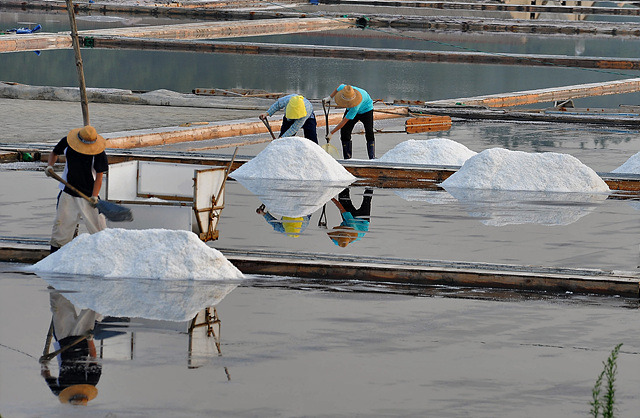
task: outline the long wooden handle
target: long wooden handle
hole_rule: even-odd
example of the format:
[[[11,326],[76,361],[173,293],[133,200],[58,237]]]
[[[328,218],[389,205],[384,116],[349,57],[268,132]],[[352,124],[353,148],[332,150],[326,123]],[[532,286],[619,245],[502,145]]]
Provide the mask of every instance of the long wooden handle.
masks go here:
[[[93,201],[87,196],[76,188],[70,184],[53,171],[49,172],[48,172],[52,177],[65,185],[75,192],[81,197],[85,199],[93,205],[91,206],[95,206]]]

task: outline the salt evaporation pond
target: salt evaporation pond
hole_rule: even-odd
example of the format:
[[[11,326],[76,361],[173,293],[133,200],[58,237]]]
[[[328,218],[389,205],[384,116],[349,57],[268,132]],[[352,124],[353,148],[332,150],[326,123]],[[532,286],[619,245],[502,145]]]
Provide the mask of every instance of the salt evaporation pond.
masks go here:
[[[31,270],[40,273],[61,273],[110,277],[147,278],[171,280],[179,279],[209,280],[238,279],[243,277],[241,272],[234,266],[217,250],[208,246],[190,231],[173,231],[160,229],[130,230],[114,228],[104,230],[94,234],[82,234],[60,249],[32,266]]]

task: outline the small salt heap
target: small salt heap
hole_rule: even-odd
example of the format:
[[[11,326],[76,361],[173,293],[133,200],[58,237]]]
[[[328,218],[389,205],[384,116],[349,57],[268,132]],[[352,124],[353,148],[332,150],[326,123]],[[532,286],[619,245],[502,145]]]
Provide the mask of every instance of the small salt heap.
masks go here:
[[[178,231],[159,229],[133,230],[116,229],[107,229],[97,233],[80,235],[54,253],[32,266],[31,271],[42,272],[115,277],[145,278],[175,280],[218,280],[243,278],[242,273],[234,266],[217,250],[208,246],[190,231]]]
[[[352,183],[356,178],[319,146],[306,138],[296,137],[284,137],[273,141],[255,157],[231,173],[231,177],[237,180],[244,179],[262,179],[301,180]]]
[[[620,166],[612,171],[612,173],[640,174],[640,151],[632,156],[624,163]]]
[[[444,138],[435,138],[428,140],[416,140],[410,139],[399,144],[379,158],[380,162],[403,163],[433,165],[446,165],[461,166],[469,158],[477,154],[460,143]]]
[[[576,158],[567,154],[553,153],[531,153],[496,148],[486,150],[468,159],[460,169],[441,184],[445,189],[454,188],[463,188],[526,191],[605,193],[609,191],[607,184],[599,177],[595,171],[583,164]]]

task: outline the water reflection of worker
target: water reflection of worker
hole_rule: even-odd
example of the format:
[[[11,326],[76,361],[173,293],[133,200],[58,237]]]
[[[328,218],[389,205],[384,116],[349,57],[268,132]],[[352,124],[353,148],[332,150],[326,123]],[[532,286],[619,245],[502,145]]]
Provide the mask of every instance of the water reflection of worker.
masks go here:
[[[285,115],[283,116],[280,134],[280,137],[293,137],[301,128],[303,129],[304,137],[318,144],[317,135],[317,123],[311,102],[300,95],[292,94],[280,98],[270,106],[266,113],[261,114],[259,118],[264,119],[268,116],[271,116],[280,110],[285,109]]]
[[[101,364],[96,361],[97,354],[92,335],[95,324],[102,317],[97,313],[89,309],[84,309],[77,313],[74,305],[57,291],[51,291],[50,296],[50,307],[53,315],[44,355],[40,358],[41,368],[41,373],[52,392],[59,398],[60,402],[76,405],[85,405],[97,396],[97,390],[96,386],[101,376],[102,370]],[[49,367],[49,362],[54,356],[57,357],[59,369],[57,377],[52,376]],[[49,354],[49,345],[52,337],[56,339],[54,345],[56,350]]]
[[[280,219],[275,218],[272,214],[265,210],[265,205],[263,204],[256,209],[256,213],[262,215],[267,222],[272,226],[275,231],[282,233],[290,237],[295,238],[299,237],[301,233],[305,230],[309,223],[311,215],[307,215],[303,217],[290,217],[284,216]]]
[[[352,242],[361,239],[369,229],[372,197],[374,191],[370,188],[365,189],[360,207],[356,209],[351,200],[349,188],[345,188],[338,196],[338,199],[333,198],[332,201],[339,209],[342,217],[342,221],[340,225],[333,228],[328,234],[334,243],[341,247],[345,247]]]

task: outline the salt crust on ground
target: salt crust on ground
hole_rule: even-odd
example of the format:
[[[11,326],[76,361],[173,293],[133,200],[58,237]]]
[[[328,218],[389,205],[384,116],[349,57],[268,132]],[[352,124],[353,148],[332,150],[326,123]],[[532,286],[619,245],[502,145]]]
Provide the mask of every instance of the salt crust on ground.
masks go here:
[[[435,165],[448,165],[461,166],[469,158],[477,154],[463,145],[454,141],[444,138],[434,138],[427,140],[417,140],[411,139],[400,143],[378,159],[382,162],[405,163]]]
[[[306,138],[296,137],[286,137],[274,140],[263,150],[259,154],[236,170],[231,173],[231,177],[235,179],[266,179],[299,180],[337,182],[353,182],[356,178],[319,146]]]
[[[613,170],[612,173],[617,173],[640,174],[640,151],[632,156],[623,164],[619,167]]]
[[[607,184],[599,177],[595,171],[583,164],[576,158],[567,154],[553,153],[529,153],[498,148],[486,150],[467,160],[460,169],[441,184],[445,189],[452,188],[464,188],[523,191],[578,192],[604,193],[609,191]]]
[[[208,246],[193,233],[188,231],[175,231],[160,229],[134,230],[115,229],[107,229],[94,234],[82,234],[54,253],[32,266],[34,272],[44,272],[89,275],[108,277],[129,277],[133,278],[213,280],[238,279],[243,277],[242,273],[234,266],[217,250]]]

